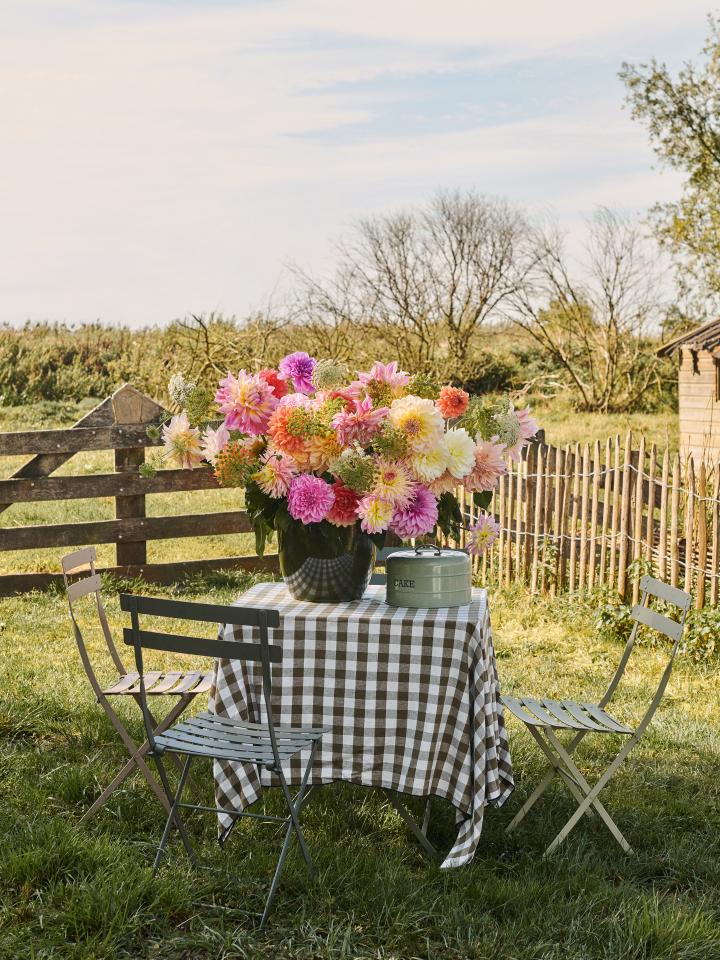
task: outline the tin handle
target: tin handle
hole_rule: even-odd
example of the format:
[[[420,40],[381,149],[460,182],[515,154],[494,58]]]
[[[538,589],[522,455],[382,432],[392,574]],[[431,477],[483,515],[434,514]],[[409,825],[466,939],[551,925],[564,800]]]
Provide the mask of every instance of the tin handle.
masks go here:
[[[430,550],[435,552],[435,555],[440,556],[442,555],[442,551],[437,545],[433,544],[426,545],[416,546],[414,548],[416,555],[419,555],[426,551]]]

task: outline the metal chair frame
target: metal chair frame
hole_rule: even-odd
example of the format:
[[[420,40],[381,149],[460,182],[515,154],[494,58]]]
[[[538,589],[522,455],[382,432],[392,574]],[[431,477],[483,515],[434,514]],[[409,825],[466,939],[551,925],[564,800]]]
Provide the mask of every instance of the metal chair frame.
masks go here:
[[[152,773],[145,759],[151,745],[147,739],[140,745],[135,742],[109,701],[113,697],[129,696],[140,706],[139,676],[128,671],[115,645],[102,598],[102,581],[96,570],[96,552],[94,547],[88,547],[62,557],[62,567],[73,631],[83,666],[98,703],[103,709],[130,755],[127,762],[85,813],[79,822],[85,822],[94,816],[133,772],[139,771],[167,812],[170,808],[165,791]],[[212,682],[212,675],[154,672],[150,675],[153,695],[178,696],[178,701],[159,722],[151,715],[156,732],[162,732],[178,718],[198,694],[208,692]],[[107,688],[98,679],[77,618],[73,603],[93,593],[96,609],[107,651],[118,673],[117,680]],[[79,579],[69,579],[79,573],[90,574]],[[173,761],[177,766],[177,758],[173,757]]]
[[[268,629],[279,627],[280,618],[277,610],[191,602],[120,594],[121,610],[130,613],[132,627],[124,629],[124,642],[134,648],[137,671],[143,678],[143,649],[150,649],[217,658],[248,660],[261,663],[263,696],[267,721],[261,725],[206,713],[184,720],[158,734],[149,711],[143,681],[140,687],[140,698],[151,755],[154,760],[169,803],[169,813],[153,865],[153,873],[157,870],[166,847],[171,827],[175,823],[191,863],[198,863],[180,810],[185,809],[227,814],[236,819],[246,817],[286,825],[285,836],[260,923],[264,927],[273,903],[294,832],[309,871],[314,875],[314,868],[300,823],[300,813],[312,789],[308,783],[318,744],[326,728],[281,727],[274,722],[271,700],[272,690],[271,664],[282,661],[282,649],[269,643]],[[192,760],[196,757],[254,763],[277,776],[288,810],[288,816],[282,817],[246,811],[236,811],[183,802],[182,798]],[[220,633],[212,639],[145,630],[140,628],[140,614],[156,617],[220,624]],[[282,766],[284,761],[304,749],[309,749],[310,753],[298,793],[292,797]],[[167,750],[185,757],[177,788],[173,794],[162,758]],[[258,632],[260,642],[242,642],[223,639],[226,624],[254,627]]]
[[[639,741],[655,714],[668,684],[692,599],[688,593],[649,576],[640,579],[641,602],[633,607],[631,614],[634,624],[614,675],[601,699],[596,703],[502,696],[502,704],[524,723],[550,764],[538,785],[507,827],[506,832],[511,834],[558,775],[578,804],[576,810],[545,851],[545,855],[552,853],[567,837],[584,815],[591,817],[596,813],[624,851],[632,854],[631,847],[599,799],[599,795]],[[604,710],[612,699],[623,677],[636,642],[638,629],[642,624],[673,640],[670,656],[652,700],[637,726],[633,729],[621,723]],[[629,738],[593,786],[587,781],[571,757],[588,733],[615,734]],[[680,618],[677,622],[650,607],[650,598],[659,599],[680,609]],[[574,731],[572,738],[564,745],[556,731]]]

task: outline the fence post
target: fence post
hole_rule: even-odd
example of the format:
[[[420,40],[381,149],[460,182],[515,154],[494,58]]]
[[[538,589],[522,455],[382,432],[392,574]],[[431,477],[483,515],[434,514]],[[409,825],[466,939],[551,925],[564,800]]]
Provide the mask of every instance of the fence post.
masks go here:
[[[618,571],[618,592],[624,599],[626,588],[628,557],[631,490],[631,452],[632,435],[629,431],[626,436],[623,467],[619,533],[620,539],[620,545]]]
[[[164,413],[163,409],[130,385],[126,384],[112,395],[113,418],[117,425],[148,424],[158,420]],[[118,541],[116,545],[116,566],[141,566],[147,564],[147,541],[124,542]],[[144,494],[128,496],[115,496],[115,515],[116,519],[133,518],[144,518],[146,514],[146,503]],[[114,457],[115,470],[120,473],[136,473],[145,459],[145,449],[140,448],[116,449]]]

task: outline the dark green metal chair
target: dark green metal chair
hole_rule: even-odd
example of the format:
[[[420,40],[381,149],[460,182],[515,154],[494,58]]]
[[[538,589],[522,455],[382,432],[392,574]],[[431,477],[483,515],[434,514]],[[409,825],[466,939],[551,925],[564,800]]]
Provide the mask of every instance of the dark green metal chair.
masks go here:
[[[259,662],[262,669],[262,692],[266,713],[266,723],[251,723],[206,712],[187,718],[158,733],[148,707],[144,683],[140,688],[140,699],[150,750],[171,808],[153,864],[153,873],[157,870],[174,823],[192,863],[198,863],[181,813],[183,809],[199,810],[286,824],[285,837],[261,919],[261,929],[267,921],[294,833],[309,871],[315,870],[300,824],[300,812],[312,788],[308,783],[318,744],[326,728],[279,726],[274,721],[271,703],[271,664],[282,661],[282,648],[269,644],[268,629],[279,627],[280,617],[276,610],[191,602],[120,594],[121,609],[131,614],[131,628],[124,628],[124,642],[134,648],[137,672],[143,678],[143,650],[148,649],[211,657]],[[192,761],[197,758],[253,763],[270,771],[278,778],[288,809],[287,818],[245,811],[232,811],[183,802],[182,798]],[[140,629],[140,615],[225,625],[230,624],[256,628],[258,642],[241,642],[223,639],[223,631],[213,639]],[[303,749],[311,752],[299,790],[294,798],[291,794],[281,765]],[[166,752],[185,757],[176,792],[172,791],[163,760]]]

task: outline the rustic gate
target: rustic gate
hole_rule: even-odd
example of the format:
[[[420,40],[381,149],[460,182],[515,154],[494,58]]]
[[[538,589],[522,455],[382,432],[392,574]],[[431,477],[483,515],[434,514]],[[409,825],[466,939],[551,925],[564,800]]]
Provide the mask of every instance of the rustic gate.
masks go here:
[[[147,564],[147,542],[153,540],[249,532],[251,528],[245,510],[153,517],[146,516],[146,494],[217,489],[216,479],[210,470],[161,469],[147,479],[138,473],[147,448],[161,443],[148,435],[148,427],[161,422],[167,411],[127,383],[82,418],[71,428],[0,433],[0,456],[33,455],[10,478],[0,480],[0,514],[15,503],[106,497],[115,499],[115,519],[0,528],[0,552],[55,547],[60,548],[109,543],[116,543],[116,566],[101,571],[129,577],[140,575],[148,581],[167,582],[189,573],[234,568],[275,570],[277,558],[249,556]],[[78,452],[114,449],[115,471],[111,473],[57,477],[51,475]],[[60,573],[29,572],[0,575],[0,595],[39,588],[61,579]]]

